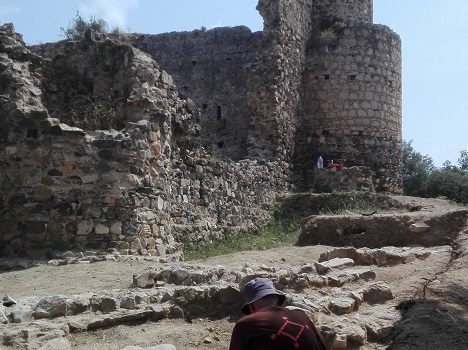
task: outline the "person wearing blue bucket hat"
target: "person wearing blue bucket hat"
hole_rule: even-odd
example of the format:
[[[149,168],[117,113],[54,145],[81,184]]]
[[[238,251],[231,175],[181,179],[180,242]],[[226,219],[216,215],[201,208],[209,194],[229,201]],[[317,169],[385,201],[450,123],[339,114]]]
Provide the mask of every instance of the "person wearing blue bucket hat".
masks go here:
[[[282,306],[286,299],[285,295],[276,289],[270,279],[262,277],[256,277],[245,284],[241,289],[244,300],[241,310],[244,315],[236,324],[233,330],[229,350],[323,350],[327,349],[324,340],[312,322],[303,310],[286,308]]]

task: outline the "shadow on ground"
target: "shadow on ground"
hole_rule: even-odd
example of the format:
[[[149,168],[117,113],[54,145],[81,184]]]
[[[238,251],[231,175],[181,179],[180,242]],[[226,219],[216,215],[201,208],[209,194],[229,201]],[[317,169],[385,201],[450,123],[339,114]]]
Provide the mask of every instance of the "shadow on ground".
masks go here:
[[[468,349],[468,289],[463,287],[455,286],[446,289],[442,300],[421,299],[404,302],[399,306],[403,317],[401,321],[395,326],[392,344],[386,349],[393,350],[438,350],[442,349],[447,350],[464,350]]]

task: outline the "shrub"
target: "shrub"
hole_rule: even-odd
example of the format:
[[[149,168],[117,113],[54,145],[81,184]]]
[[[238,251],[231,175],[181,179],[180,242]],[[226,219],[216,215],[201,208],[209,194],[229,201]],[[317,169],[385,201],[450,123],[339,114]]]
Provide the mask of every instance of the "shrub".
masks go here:
[[[448,168],[434,170],[427,179],[426,190],[426,196],[431,197],[438,197],[442,196],[460,203],[468,204],[468,174],[464,173]]]
[[[87,22],[77,11],[75,18],[71,22],[67,28],[61,27],[60,29],[64,37],[70,40],[79,38],[83,37],[85,33],[88,29],[96,33],[100,33],[102,34],[107,33],[108,29],[107,23],[101,18],[99,18],[94,15],[93,14]]]

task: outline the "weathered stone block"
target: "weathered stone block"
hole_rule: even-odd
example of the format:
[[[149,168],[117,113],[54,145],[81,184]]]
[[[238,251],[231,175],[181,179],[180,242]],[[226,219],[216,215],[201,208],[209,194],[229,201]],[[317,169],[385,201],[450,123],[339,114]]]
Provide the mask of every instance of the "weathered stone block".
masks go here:
[[[106,235],[110,232],[108,227],[102,224],[97,224],[94,229],[94,230],[97,235]]]
[[[38,319],[43,318],[53,318],[61,316],[66,316],[68,308],[67,304],[67,300],[65,296],[50,296],[44,298],[39,301],[34,310],[34,318]]]
[[[105,297],[101,299],[99,306],[99,310],[104,313],[108,313],[116,310],[119,306],[119,302],[117,299],[109,297]]]
[[[328,261],[318,262],[320,263],[315,263],[315,267],[318,273],[323,275],[334,269],[342,269],[346,267],[354,266],[354,262],[352,259],[348,258],[335,258]]]
[[[372,304],[381,304],[393,299],[393,294],[388,285],[382,282],[377,282],[368,287],[364,292],[364,299],[367,303]]]
[[[77,235],[88,235],[92,230],[94,226],[92,221],[90,220],[83,220],[85,221],[80,221],[77,226]]]

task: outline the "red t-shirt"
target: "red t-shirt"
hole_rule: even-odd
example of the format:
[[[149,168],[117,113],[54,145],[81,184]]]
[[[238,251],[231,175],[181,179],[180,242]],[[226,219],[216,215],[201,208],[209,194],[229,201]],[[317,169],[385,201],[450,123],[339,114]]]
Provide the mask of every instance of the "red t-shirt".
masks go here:
[[[322,337],[319,333],[314,325],[303,311],[296,309],[292,310],[277,306],[272,306],[260,310],[250,315],[245,316],[240,319],[235,326],[233,331],[229,350],[327,350]]]

